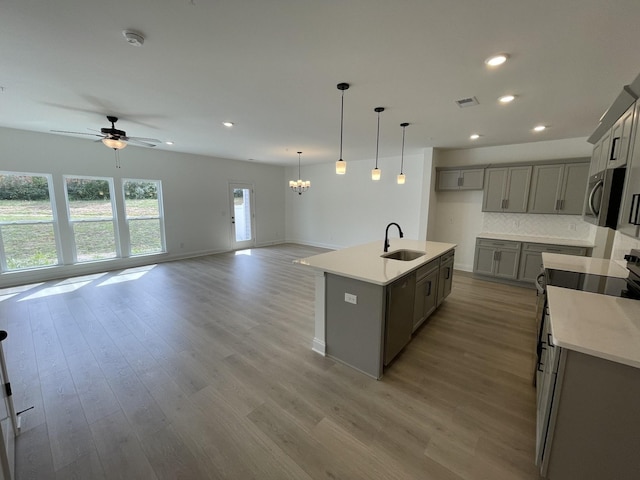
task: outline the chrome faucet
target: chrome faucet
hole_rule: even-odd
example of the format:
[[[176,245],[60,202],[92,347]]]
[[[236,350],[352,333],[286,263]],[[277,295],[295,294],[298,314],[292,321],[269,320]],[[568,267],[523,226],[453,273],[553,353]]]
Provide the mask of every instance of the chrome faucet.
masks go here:
[[[394,225],[398,228],[399,232],[399,237],[403,239],[403,233],[401,228],[398,223],[392,222],[387,225],[385,232],[384,248],[384,252],[388,252],[389,245],[388,236],[388,231],[390,226]]]

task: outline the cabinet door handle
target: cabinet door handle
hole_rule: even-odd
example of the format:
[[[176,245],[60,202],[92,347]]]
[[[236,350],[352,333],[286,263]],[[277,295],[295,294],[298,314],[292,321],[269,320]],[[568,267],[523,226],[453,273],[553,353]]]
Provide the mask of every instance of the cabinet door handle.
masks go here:
[[[544,363],[541,361],[539,361],[538,364],[537,369],[540,373],[544,373],[544,371],[540,368],[544,366]],[[541,347],[540,350],[546,350],[546,348],[545,347]]]
[[[463,184],[463,179],[462,177],[458,177],[457,181],[457,185],[460,186],[464,185]]]
[[[554,345],[551,338],[551,334],[549,333],[547,333],[547,345],[551,347],[554,347]]]
[[[560,210],[560,200],[556,200],[555,209],[556,210]]]
[[[429,280],[426,284],[426,291],[425,296],[431,296],[432,286],[432,282],[430,281]]]
[[[560,201],[560,210],[564,210],[565,204],[565,200],[563,199],[561,200]]]
[[[451,271],[451,267],[447,267],[446,279],[450,279]]]
[[[615,137],[612,142],[609,161],[613,161],[617,159],[614,155],[617,143],[620,139],[620,137]]]
[[[640,194],[633,194],[632,196],[630,213],[629,218],[629,223],[633,225],[640,225]]]
[[[506,199],[504,200],[505,204],[504,208],[507,209],[509,204],[509,199]]]

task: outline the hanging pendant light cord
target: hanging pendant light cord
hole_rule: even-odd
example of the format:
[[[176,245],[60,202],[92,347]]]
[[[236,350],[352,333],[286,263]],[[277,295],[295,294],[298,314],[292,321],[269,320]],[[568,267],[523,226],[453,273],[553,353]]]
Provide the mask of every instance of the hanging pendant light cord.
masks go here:
[[[404,125],[403,127],[402,145],[401,154],[401,170],[400,174],[403,174],[403,161],[404,153],[405,135],[405,131],[406,127]]]
[[[378,166],[378,161],[379,141],[379,137],[380,117],[380,111],[378,111],[377,114],[378,114],[377,123],[377,131],[376,150],[376,158],[375,167],[377,170]]]
[[[343,139],[343,119],[344,99],[344,90],[342,90],[341,105],[341,115],[340,136],[340,154],[339,159],[342,159]]]
[[[301,175],[300,160],[300,156],[302,152],[298,152],[299,158],[299,173],[298,178],[301,179]]]

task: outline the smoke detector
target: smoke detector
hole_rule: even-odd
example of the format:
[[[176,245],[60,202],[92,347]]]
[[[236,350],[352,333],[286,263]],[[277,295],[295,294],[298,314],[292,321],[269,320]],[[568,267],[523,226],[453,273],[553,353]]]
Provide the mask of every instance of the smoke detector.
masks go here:
[[[124,30],[122,33],[127,42],[128,43],[133,46],[139,47],[143,45],[145,38],[140,34],[132,31]]]

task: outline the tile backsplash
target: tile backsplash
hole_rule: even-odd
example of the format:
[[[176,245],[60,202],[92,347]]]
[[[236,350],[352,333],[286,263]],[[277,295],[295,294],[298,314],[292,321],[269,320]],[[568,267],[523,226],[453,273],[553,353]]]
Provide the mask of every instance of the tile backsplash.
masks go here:
[[[615,260],[622,261],[625,255],[629,253],[631,249],[640,249],[640,239],[631,237],[620,233],[621,232],[616,232],[612,250],[611,258]]]
[[[495,233],[549,237],[555,238],[574,239],[593,241],[596,233],[596,227],[582,220],[581,216],[571,215],[537,214],[514,214],[485,212],[483,222],[483,233]]]

